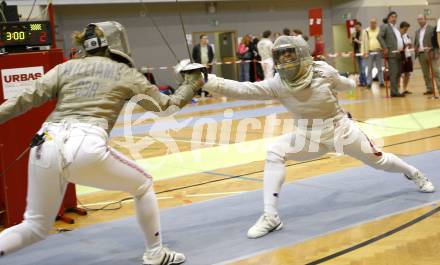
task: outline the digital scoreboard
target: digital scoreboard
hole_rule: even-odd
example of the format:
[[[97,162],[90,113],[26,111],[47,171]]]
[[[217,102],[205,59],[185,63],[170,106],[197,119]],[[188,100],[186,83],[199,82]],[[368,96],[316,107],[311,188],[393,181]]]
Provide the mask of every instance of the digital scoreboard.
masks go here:
[[[52,37],[50,25],[50,21],[28,21],[24,22],[22,21],[20,22],[4,22],[0,23],[0,48],[12,47],[37,46],[46,46],[52,44]]]

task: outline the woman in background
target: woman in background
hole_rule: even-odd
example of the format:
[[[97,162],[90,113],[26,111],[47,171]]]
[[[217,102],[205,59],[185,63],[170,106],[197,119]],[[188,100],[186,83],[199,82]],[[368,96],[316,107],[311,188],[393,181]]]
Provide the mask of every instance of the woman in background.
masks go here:
[[[413,71],[413,66],[412,55],[410,51],[411,48],[413,47],[412,42],[407,33],[408,29],[409,29],[410,25],[408,22],[404,21],[400,23],[400,33],[401,33],[404,45],[404,49],[401,53],[402,59],[402,67],[401,71],[402,75],[402,80],[403,86],[400,86],[404,89],[400,92],[403,94],[411,94],[413,93],[408,90],[408,86],[411,74]]]
[[[240,60],[242,61],[240,65],[240,72],[239,81],[250,81],[250,62],[246,62],[246,61],[252,60],[252,53],[250,49],[251,38],[249,34],[246,34],[242,39],[239,45],[237,53]]]

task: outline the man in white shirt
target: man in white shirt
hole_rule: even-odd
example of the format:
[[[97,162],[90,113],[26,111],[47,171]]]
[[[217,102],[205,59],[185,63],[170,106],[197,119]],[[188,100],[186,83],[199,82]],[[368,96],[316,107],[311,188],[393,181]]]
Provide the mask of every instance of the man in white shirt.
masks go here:
[[[401,33],[399,29],[396,25],[396,21],[398,20],[393,20],[395,21],[393,25],[390,21],[390,23],[391,25],[397,40],[397,49],[398,51],[402,51],[404,47],[403,39]],[[396,17],[397,19],[397,16]]]
[[[260,54],[262,62],[262,66],[264,74],[264,79],[272,78],[274,75],[274,65],[272,57],[272,52],[273,42],[270,40],[271,32],[270,30],[267,30],[263,32],[263,38],[259,41],[257,45],[258,53]]]

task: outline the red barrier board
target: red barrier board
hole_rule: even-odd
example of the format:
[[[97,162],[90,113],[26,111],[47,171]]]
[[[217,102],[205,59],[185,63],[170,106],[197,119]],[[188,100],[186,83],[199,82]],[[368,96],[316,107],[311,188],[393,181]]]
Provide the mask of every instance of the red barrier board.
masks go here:
[[[0,216],[0,223],[7,227],[18,223],[22,220],[26,202],[28,167],[28,153],[21,157],[18,161],[14,162],[29,145],[32,138],[54,108],[56,101],[51,101],[20,116],[11,120],[0,126],[0,212],[4,211]],[[0,89],[0,102],[2,102],[18,93],[31,82],[41,76],[55,66],[65,61],[62,50],[58,49],[52,49],[47,51],[30,52],[22,53],[15,53],[0,55],[0,68],[1,72]],[[70,184],[67,191],[60,213],[69,208],[76,208],[76,193],[74,185]]]

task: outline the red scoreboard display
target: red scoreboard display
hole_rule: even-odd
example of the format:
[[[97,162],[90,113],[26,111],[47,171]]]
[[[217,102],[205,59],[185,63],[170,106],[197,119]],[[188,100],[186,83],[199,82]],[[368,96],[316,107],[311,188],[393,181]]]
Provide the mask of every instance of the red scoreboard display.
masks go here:
[[[23,46],[42,46],[51,45],[52,41],[52,38],[50,26],[50,21],[30,21],[28,22],[6,22],[0,23],[0,48],[12,47]]]

